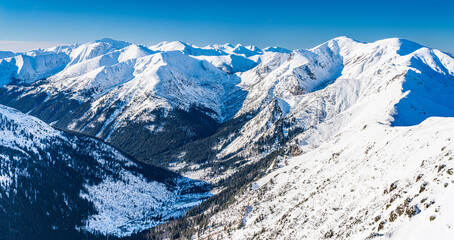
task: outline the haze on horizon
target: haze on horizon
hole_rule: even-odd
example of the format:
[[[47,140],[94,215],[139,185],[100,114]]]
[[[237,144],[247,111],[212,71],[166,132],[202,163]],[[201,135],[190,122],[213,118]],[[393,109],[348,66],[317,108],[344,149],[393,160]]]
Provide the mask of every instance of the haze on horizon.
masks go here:
[[[93,1],[85,0],[73,1],[42,0],[38,2],[31,0],[0,0],[0,50],[22,51],[41,47],[45,48],[59,44],[83,43],[106,37],[149,45],[161,42],[178,40],[201,46],[210,44],[237,43],[262,47],[271,46],[279,46],[291,49],[310,48],[335,37],[346,36],[362,41],[371,42],[379,39],[395,37],[408,39],[447,52],[454,52],[454,20],[451,16],[451,12],[454,7],[454,1],[444,0],[423,1],[419,0],[381,1],[335,1],[331,0],[319,1],[246,1],[233,0],[228,2],[214,2],[205,0],[192,2],[178,0],[170,2],[164,1],[131,0],[127,2],[101,0]]]

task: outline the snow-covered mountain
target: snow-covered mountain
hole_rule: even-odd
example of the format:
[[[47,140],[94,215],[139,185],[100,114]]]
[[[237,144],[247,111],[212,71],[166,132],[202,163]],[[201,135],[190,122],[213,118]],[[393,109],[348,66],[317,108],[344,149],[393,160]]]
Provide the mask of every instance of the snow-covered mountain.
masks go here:
[[[13,56],[17,55],[15,53],[8,51],[0,51],[0,59],[13,57]]]
[[[207,237],[225,239],[406,239],[451,239],[453,233],[452,206],[454,176],[453,178],[454,126],[454,119],[430,118],[416,126],[406,127],[391,127],[380,122],[368,121],[366,125],[351,125],[333,137],[313,149],[306,149],[302,155],[295,157],[284,156],[276,159],[276,169],[268,169],[266,176],[251,183],[245,192],[237,195],[227,208],[211,217],[205,228],[198,230],[200,239]]]
[[[393,97],[392,101],[399,101],[407,90],[414,92],[395,106],[403,109],[396,112],[394,124],[414,124],[422,121],[427,115],[448,116],[452,115],[450,104],[450,86],[437,80],[448,81],[451,77],[452,61],[450,56],[406,40],[388,39],[368,44],[341,37],[327,42],[312,49],[291,51],[277,47],[261,49],[228,44],[199,47],[180,42],[165,42],[149,47],[108,39],[104,39],[89,43],[30,52],[0,62],[12,64],[14,59],[22,56],[38,59],[55,55],[66,56],[63,69],[45,79],[29,85],[10,84],[1,89],[0,102],[36,116],[56,127],[84,133],[104,139],[141,160],[167,167],[176,162],[172,169],[194,169],[193,161],[188,163],[188,158],[193,155],[185,146],[189,142],[210,138],[210,156],[196,161],[209,163],[198,167],[203,171],[207,168],[213,173],[212,161],[218,168],[220,163],[239,156],[249,161],[281,147],[296,134],[304,131],[307,144],[324,140],[336,133],[337,129],[321,132],[316,126],[331,121],[364,97],[384,87],[384,82],[397,80],[405,89]],[[21,71],[11,73],[19,83],[30,83],[37,79],[31,77],[56,72],[54,64],[44,64],[39,75],[33,68],[22,66]],[[435,86],[427,92],[420,79],[435,79],[427,84]],[[241,69],[234,74],[225,64],[232,64],[235,58],[239,63],[230,67]],[[230,129],[212,139],[224,127]],[[438,104],[438,108],[430,108],[432,102]],[[10,75],[2,74],[4,78]]]
[[[1,239],[36,239],[36,235],[40,239],[97,239],[106,234],[116,236],[125,236],[151,227],[182,215],[190,208],[198,204],[211,195],[208,191],[209,187],[206,183],[181,177],[168,171],[136,162],[108,145],[86,137],[65,133],[54,129],[36,118],[22,114],[16,110],[0,105],[0,210],[0,223]]]
[[[142,160],[150,159],[150,155],[169,150],[167,144],[158,147],[156,142],[161,141],[162,137],[153,137],[161,132],[176,136],[168,140],[176,142],[170,148],[181,146],[186,141],[213,134],[218,124],[233,117],[241,106],[241,101],[245,94],[237,85],[241,81],[236,75],[226,73],[235,67],[243,70],[253,68],[258,60],[251,60],[240,54],[228,54],[219,50],[197,48],[180,42],[161,44],[151,48],[108,39],[104,39],[86,44],[62,47],[22,54],[15,57],[0,60],[0,65],[6,65],[1,75],[4,83],[10,83],[2,89],[3,93],[2,103],[14,107],[38,117],[56,127],[84,133],[101,138],[117,146],[128,145],[123,150]],[[175,131],[164,125],[176,118],[182,130]],[[138,144],[135,140],[129,143],[123,139],[138,137],[149,141]],[[26,65],[19,64],[18,58],[28,58],[32,64]],[[209,62],[210,57],[220,53],[219,59],[210,59],[218,68]],[[151,150],[144,150],[141,145],[156,146]],[[133,124],[140,133],[132,133],[130,128]],[[204,115],[202,125],[198,119],[200,115]],[[194,57],[187,54],[198,55]]]
[[[0,91],[0,102],[35,116],[56,127],[99,137],[144,162],[160,165],[190,176],[217,184],[217,195],[182,220],[185,224],[174,224],[152,231],[152,235],[169,229],[183,236],[242,239],[244,235],[249,238],[314,239],[324,238],[361,239],[369,237],[394,238],[406,234],[417,226],[432,226],[452,234],[444,226],[452,223],[448,220],[451,177],[450,157],[453,149],[450,138],[454,114],[454,59],[448,54],[402,39],[386,39],[367,44],[344,37],[338,37],[311,49],[292,51],[278,47],[260,48],[229,44],[200,47],[180,42],[165,42],[149,47],[107,39],[84,44],[31,52],[0,60],[2,82],[7,83]],[[30,64],[19,64],[24,55]]]
[[[371,43],[363,43],[341,36],[309,50],[298,50],[290,53],[280,52],[269,55],[263,54],[259,66],[238,75],[241,79],[240,87],[248,93],[235,119],[247,115],[245,123],[217,144],[217,159],[232,159],[251,167],[246,169],[262,168],[263,173],[256,175],[255,180],[235,191],[235,199],[205,207],[202,214],[189,217],[180,221],[191,226],[185,229],[185,237],[232,239],[316,239],[326,238],[345,239],[425,239],[431,236],[441,239],[450,239],[452,223],[450,201],[453,196],[450,187],[454,181],[451,161],[454,146],[451,142],[454,126],[454,59],[445,53],[402,39],[386,39]],[[236,179],[247,178],[236,166],[224,172]],[[228,188],[217,195],[220,199],[233,191]],[[163,227],[149,232],[160,237]],[[273,161],[268,160],[263,156],[273,156]],[[201,220],[204,224],[190,224]]]

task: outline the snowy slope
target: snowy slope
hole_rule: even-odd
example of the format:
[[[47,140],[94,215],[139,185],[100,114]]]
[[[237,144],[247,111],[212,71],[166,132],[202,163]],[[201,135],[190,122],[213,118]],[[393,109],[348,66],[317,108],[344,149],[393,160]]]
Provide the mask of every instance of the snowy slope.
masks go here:
[[[46,78],[62,70],[69,61],[68,56],[64,54],[54,53],[46,53],[42,54],[36,55],[31,55],[21,54],[11,58],[0,59],[0,63],[2,75],[0,79],[0,84],[6,84],[12,81],[16,81],[20,83],[31,83],[38,80]]]
[[[397,81],[396,88],[404,88],[386,100],[395,102],[406,96],[395,108],[393,126],[403,126],[417,124],[429,116],[452,116],[451,101],[452,58],[444,53],[402,39],[387,39],[371,43],[363,43],[344,37],[334,39],[312,49],[291,51],[277,47],[262,49],[229,44],[208,46],[202,48],[181,42],[164,42],[148,48],[110,39],[105,39],[86,44],[43,51],[69,54],[70,62],[63,70],[44,81],[29,87],[8,86],[2,102],[37,116],[58,127],[86,133],[114,142],[134,123],[142,130],[140,136],[167,131],[161,116],[172,118],[176,110],[190,111],[195,108],[219,123],[228,122],[232,117],[239,118],[246,116],[250,119],[240,129],[220,140],[217,149],[215,161],[240,155],[251,160],[280,147],[296,134],[304,132],[301,137],[306,144],[315,144],[334,135],[343,127],[338,116],[348,109],[364,103],[364,99]],[[188,126],[189,130],[184,138],[198,139],[202,134]],[[49,115],[57,106],[61,106],[61,113]],[[331,128],[319,128],[319,124],[330,124],[336,122]],[[35,104],[24,104],[30,97]],[[60,105],[61,99],[67,99]]]
[[[264,177],[251,184],[250,189],[236,197],[235,203],[215,214],[200,232],[200,237],[243,239],[243,238],[316,239],[324,238],[361,239],[369,237],[401,239],[406,234],[419,234],[424,225],[429,233],[451,234],[449,205],[452,168],[450,164],[453,147],[451,140],[454,112],[454,58],[444,53],[404,39],[386,39],[370,43],[359,42],[345,37],[338,37],[311,49],[292,51],[277,47],[264,48],[228,44],[199,47],[181,42],[165,42],[149,47],[106,39],[84,44],[37,51],[0,60],[0,79],[9,85],[1,89],[1,102],[36,116],[56,126],[92,135],[110,141],[130,153],[139,155],[146,161],[154,157],[164,166],[207,181],[217,182],[240,171],[246,165],[255,163],[279,149],[291,154],[279,157]],[[148,185],[138,177],[125,174],[122,182],[108,178],[102,183],[88,187],[82,196],[104,211],[91,215],[84,229],[123,234],[116,224],[136,219],[146,226],[157,224],[155,220],[135,215],[150,208],[164,196],[177,199],[175,190],[154,195],[153,190],[166,188]],[[117,190],[126,188],[142,196],[157,196],[141,207],[110,205],[114,202],[129,202]],[[163,210],[169,216],[181,214],[176,200]],[[109,189],[108,200],[98,197],[103,189]],[[128,233],[140,228],[126,227]],[[16,83],[23,83],[33,83],[25,87]],[[127,214],[109,217],[118,212]],[[133,187],[124,182],[134,182]]]
[[[67,63],[63,69],[41,81],[33,82],[34,78],[26,80],[10,82],[1,89],[0,103],[13,107],[41,119],[55,127],[79,132],[101,138],[133,156],[141,161],[165,167],[175,160],[170,157],[157,156],[212,134],[220,124],[231,119],[242,105],[246,93],[237,84],[242,80],[231,72],[248,70],[256,66],[260,59],[259,55],[249,51],[262,52],[258,48],[237,46],[232,48],[230,53],[210,47],[201,48],[179,42],[167,43],[148,48],[142,46],[109,39],[104,39],[84,44],[53,48],[26,54],[33,56],[60,54],[67,57]],[[6,73],[2,73],[1,77],[8,79],[15,75],[8,64]],[[236,49],[247,49],[246,53],[232,53]],[[249,58],[244,55],[254,55]],[[32,84],[23,85],[27,82]]]
[[[82,102],[93,102],[90,111],[95,111],[100,107],[108,107],[99,102],[114,102],[121,99],[128,107],[132,104],[130,112],[123,112],[118,122],[141,109],[152,111],[157,107],[187,109],[192,105],[208,109],[214,112],[211,116],[219,121],[231,117],[233,113],[225,110],[224,99],[235,90],[235,86],[240,80],[235,76],[230,76],[204,60],[205,58],[216,64],[216,66],[227,71],[236,71],[249,69],[257,65],[254,61],[235,55],[231,55],[212,49],[206,49],[196,48],[180,42],[170,43],[149,49],[142,46],[109,39],[105,39],[77,46],[71,46],[71,50],[66,53],[58,53],[67,58],[64,66],[53,69],[44,69],[41,74],[36,68],[26,67],[21,68],[15,59],[3,60],[0,64],[9,64],[2,75],[5,84],[10,77],[18,78],[25,83],[31,83],[39,78],[48,77],[46,81],[22,96],[31,95],[45,92],[50,95],[48,99],[63,92],[70,98]],[[143,100],[152,97],[157,98],[143,106]],[[198,55],[199,61],[187,55]],[[56,49],[47,51],[46,54],[52,54]],[[184,47],[182,51],[178,51],[180,45]],[[37,58],[44,54],[38,54],[33,58]],[[218,55],[224,55],[212,59]],[[183,50],[187,48],[194,50]]]
[[[323,238],[346,239],[365,239],[370,236],[375,236],[379,239],[425,239],[434,237],[438,239],[449,239],[452,234],[452,208],[450,202],[452,196],[452,163],[454,146],[452,141],[454,121],[451,119],[429,118],[420,125],[411,127],[392,127],[375,122],[364,128],[360,126],[344,131],[328,141],[298,157],[282,159],[282,167],[276,170],[254,183],[252,188],[237,198],[230,208],[216,215],[208,225],[217,227],[206,231],[203,236],[220,237],[224,239],[242,239],[255,237],[255,239],[319,239]],[[230,234],[224,230],[224,226],[237,226],[244,221],[243,226],[239,229],[229,228]]]
[[[14,83],[29,84],[41,79],[47,80],[41,83],[35,83],[33,87],[25,88],[26,93],[21,93],[22,97],[47,93],[47,101],[64,92],[67,98],[76,100],[81,103],[88,102],[92,103],[91,112],[100,107],[107,108],[111,106],[99,106],[99,102],[115,102],[120,99],[129,107],[137,102],[137,106],[131,106],[131,113],[144,108],[150,112],[157,108],[179,108],[187,110],[189,106],[195,106],[207,109],[212,112],[211,117],[221,122],[232,117],[236,110],[225,106],[225,97],[234,94],[238,89],[234,86],[240,81],[235,75],[229,76],[227,73],[249,70],[257,65],[258,58],[251,59],[247,57],[259,55],[262,51],[256,47],[244,47],[240,45],[229,47],[209,47],[201,48],[180,42],[164,42],[150,48],[110,39],[103,39],[80,45],[66,46],[28,52],[9,59],[0,60],[2,84]],[[152,96],[157,99],[144,106],[139,99],[150,98]],[[98,119],[86,119],[92,113],[88,112],[82,121],[102,121]],[[122,112],[120,122],[132,114]],[[136,89],[142,93],[136,94]],[[221,70],[217,70],[213,65]]]
[[[299,137],[306,145],[317,144],[337,134],[350,119],[344,118],[344,113],[349,109],[370,104],[364,99],[370,99],[394,82],[395,92],[385,100],[400,104],[392,105],[393,126],[404,126],[417,124],[430,116],[449,116],[453,115],[452,100],[452,57],[439,51],[405,40],[397,39],[387,39],[371,43],[363,43],[344,37],[339,37],[311,49],[292,51],[277,47],[261,49],[253,46],[211,45],[203,48],[181,42],[164,42],[148,48],[124,42],[106,39],[84,44],[42,51],[69,55],[70,62],[64,69],[42,81],[26,87],[13,85],[2,88],[1,102],[36,116],[57,127],[76,131],[99,137],[119,146],[125,146],[123,137],[133,139],[133,145],[122,149],[142,159],[149,159],[158,154],[171,151],[166,156],[170,162],[179,161],[181,166],[188,166],[190,170],[215,172],[208,161],[221,162],[240,156],[250,162],[283,146],[296,135],[302,133]],[[177,157],[186,154],[187,149],[182,148],[179,153],[156,145],[160,138],[176,134],[168,132],[181,122],[179,140],[170,149],[180,148],[189,142],[214,135],[218,126],[226,126],[243,118],[248,119],[243,124],[217,138],[211,149],[215,149],[211,159],[205,159],[208,165],[192,166],[183,158]],[[151,139],[160,134],[165,135],[143,144],[153,153],[143,153],[142,149],[135,149],[137,139]],[[194,128],[194,120],[203,115],[214,120],[195,120],[201,125]],[[185,120],[180,119],[179,110],[190,113]],[[127,135],[134,130],[135,136]],[[199,129],[209,129],[206,133]]]
[[[424,47],[406,40],[388,39],[371,43],[360,43],[342,36],[307,51],[295,51],[291,54],[279,53],[264,60],[255,68],[239,75],[242,80],[241,84],[248,93],[242,108],[237,115],[258,111],[258,114],[243,127],[239,136],[221,152],[220,156],[224,156],[264,138],[275,139],[277,131],[287,135],[293,131],[303,131],[304,144],[316,144],[336,134],[349,121],[343,117],[346,110],[360,106],[371,106],[371,101],[382,95],[384,91],[394,85],[394,92],[380,101],[392,102],[391,107],[386,107],[387,111],[393,111],[393,125],[414,125],[431,116],[454,116],[452,101],[454,60],[440,51]],[[284,121],[286,125],[279,129],[275,128],[278,121]],[[369,114],[378,115],[372,108]],[[379,102],[377,107],[384,108]],[[260,126],[259,131],[253,126]],[[383,123],[390,123],[389,119]]]
[[[274,167],[267,170],[265,176],[252,183],[247,191],[237,195],[236,199],[211,219],[198,238],[245,239],[313,239],[331,238],[336,239],[449,239],[452,234],[452,208],[449,203],[452,199],[453,167],[454,106],[452,96],[454,84],[454,59],[438,50],[430,49],[406,40],[388,39],[370,43],[362,43],[346,38],[337,38],[308,51],[318,52],[317,57],[305,62],[298,63],[311,69],[317,69],[316,61],[340,70],[336,77],[317,77],[302,77],[303,83],[296,84],[289,81],[285,71],[280,71],[275,80],[282,76],[279,82],[267,86],[263,83],[254,88],[254,82],[259,82],[283,66],[285,70],[292,69],[288,54],[269,62],[271,67],[261,66],[242,75],[242,85],[251,86],[245,102],[261,101],[263,104],[249,104],[245,107],[259,108],[259,113],[244,125],[238,137],[229,144],[225,151],[234,152],[254,143],[261,144],[260,137],[268,135],[272,139],[279,140],[279,135],[289,133],[293,127],[301,130],[283,142],[270,141],[274,149],[292,149],[298,145],[297,158],[285,155],[277,158]],[[301,87],[302,92],[298,94],[291,93],[295,85]],[[279,91],[279,84],[287,84],[287,91]],[[286,121],[283,127],[279,128],[279,121]],[[253,91],[266,93],[267,98]],[[268,152],[273,150],[268,143]],[[328,61],[321,60],[326,55]],[[255,160],[252,153],[250,159]]]
[[[101,102],[105,100],[114,101],[120,98],[126,101],[126,105],[136,105],[132,111],[141,109],[139,98],[145,99],[152,96],[157,99],[151,102],[148,110],[153,110],[153,105],[166,105],[179,108],[186,109],[191,105],[196,105],[210,109],[216,112],[215,118],[223,118],[222,105],[223,105],[224,89],[235,83],[236,79],[231,79],[222,72],[206,62],[197,60],[178,52],[155,53],[147,57],[124,61],[104,68],[99,67],[94,70],[82,75],[72,72],[66,76],[66,70],[51,78],[49,88],[56,87],[55,92],[66,91],[79,93],[92,89],[101,96],[94,95],[97,102]],[[79,98],[83,101],[83,94],[71,96],[75,98]],[[95,103],[91,106],[95,110],[99,105]],[[68,76],[76,76],[69,79]]]
[[[205,183],[184,178],[161,169],[140,164],[130,159],[111,147],[98,141],[85,137],[72,135],[58,131],[36,118],[28,116],[10,108],[0,105],[0,206],[3,210],[0,214],[0,227],[2,234],[6,239],[23,238],[33,238],[33,234],[40,233],[42,238],[55,239],[76,239],[87,235],[82,232],[87,231],[95,234],[106,234],[118,236],[125,236],[182,215],[191,207],[198,204],[211,195]],[[26,225],[35,220],[40,224]],[[30,217],[27,213],[33,213]]]
[[[178,41],[172,42],[162,42],[156,45],[150,46],[150,50],[167,52],[170,51],[178,51],[196,58],[205,60],[224,71],[228,73],[244,72],[256,66],[260,60],[260,56],[263,52],[261,49],[255,46],[243,46],[239,44],[235,46],[230,44],[220,45],[211,45],[204,47],[199,47]]]

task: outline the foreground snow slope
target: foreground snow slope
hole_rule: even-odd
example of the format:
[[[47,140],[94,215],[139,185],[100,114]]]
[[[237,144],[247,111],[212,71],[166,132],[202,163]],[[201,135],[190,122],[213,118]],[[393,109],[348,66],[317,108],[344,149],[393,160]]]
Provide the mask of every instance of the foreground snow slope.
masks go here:
[[[391,127],[376,122],[343,131],[328,141],[298,157],[282,159],[281,167],[254,183],[250,189],[236,199],[235,204],[213,217],[208,229],[203,236],[219,236],[223,239],[310,239],[332,238],[337,239],[365,239],[370,236],[375,236],[379,239],[425,239],[429,238],[448,239],[453,234],[451,226],[454,222],[452,218],[453,210],[452,205],[454,177],[453,178],[454,120],[449,118],[429,118],[419,125],[410,127]],[[224,231],[224,226],[234,226],[228,231]]]
[[[106,234],[120,236],[125,236],[183,215],[188,209],[198,204],[211,195],[208,191],[208,185],[202,182],[187,179],[161,169],[137,163],[106,144],[86,137],[71,135],[54,129],[38,119],[21,113],[8,107],[0,105],[0,209],[0,228],[4,239],[28,239],[40,232],[40,237],[48,239],[68,239],[87,238],[85,231],[95,234]]]

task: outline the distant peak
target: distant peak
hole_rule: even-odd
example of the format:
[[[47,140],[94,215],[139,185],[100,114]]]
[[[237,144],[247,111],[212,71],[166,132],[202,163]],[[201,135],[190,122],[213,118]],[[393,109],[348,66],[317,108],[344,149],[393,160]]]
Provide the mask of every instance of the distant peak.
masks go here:
[[[185,43],[181,41],[164,41],[152,46],[150,46],[150,49],[156,51],[175,51],[175,50],[179,51],[183,51],[187,48],[192,46],[187,43]]]
[[[14,57],[16,54],[12,52],[8,51],[0,51],[0,59],[5,58]]]
[[[186,46],[190,46],[192,45],[182,41],[177,40],[179,41],[172,41],[167,43],[170,44],[177,44]]]
[[[131,43],[124,41],[116,40],[109,38],[103,38],[101,39],[93,41],[96,43],[107,43],[111,45],[116,48],[123,48],[128,46],[132,44]]]
[[[416,43],[406,39],[396,38],[388,38],[384,39],[378,40],[374,42],[375,44],[384,45],[395,46],[399,46],[403,44],[420,45]]]
[[[284,53],[291,53],[292,51],[285,48],[279,47],[273,46],[275,47],[268,47],[264,49],[265,52],[269,52]]]
[[[245,47],[252,51],[258,52],[263,51],[258,47],[253,45],[251,46],[247,46]]]
[[[349,45],[353,43],[363,43],[365,42],[361,42],[349,37],[345,36],[341,36],[334,38],[318,46],[321,46],[325,44],[330,44],[335,43],[339,46]]]
[[[397,49],[397,53],[400,55],[406,55],[416,51],[417,50],[426,47],[420,44],[406,39],[394,38],[386,38],[388,39],[379,40],[373,43],[373,44],[395,48]]]
[[[358,42],[352,38],[351,38],[347,36],[340,36],[338,37],[337,37],[331,40],[340,41],[353,41]]]

